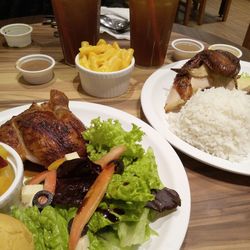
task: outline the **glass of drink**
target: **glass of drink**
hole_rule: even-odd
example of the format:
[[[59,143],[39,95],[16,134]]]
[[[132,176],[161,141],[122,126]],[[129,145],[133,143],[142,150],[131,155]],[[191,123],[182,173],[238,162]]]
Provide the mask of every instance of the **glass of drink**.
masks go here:
[[[60,40],[64,56],[65,63],[70,65],[74,65],[75,56],[77,55],[81,46],[81,41],[88,41],[90,44],[95,45],[99,39],[100,15],[100,10],[101,0],[52,0],[52,5],[58,28]]]
[[[129,0],[130,18],[130,32],[131,46],[134,50],[135,64],[142,66],[160,66],[164,63],[173,23],[174,22],[179,0]]]

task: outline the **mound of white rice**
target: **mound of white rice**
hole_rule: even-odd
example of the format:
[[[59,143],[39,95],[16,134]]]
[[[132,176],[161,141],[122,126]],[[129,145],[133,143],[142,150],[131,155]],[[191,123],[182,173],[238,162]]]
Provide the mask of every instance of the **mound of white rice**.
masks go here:
[[[182,108],[179,113],[170,113],[168,116],[168,121],[170,125],[170,130],[182,139],[197,148],[212,155],[234,162],[239,162],[247,159],[250,155],[250,96],[245,94],[245,92],[237,90],[228,90],[222,87],[218,88],[212,88],[202,91],[198,91]]]

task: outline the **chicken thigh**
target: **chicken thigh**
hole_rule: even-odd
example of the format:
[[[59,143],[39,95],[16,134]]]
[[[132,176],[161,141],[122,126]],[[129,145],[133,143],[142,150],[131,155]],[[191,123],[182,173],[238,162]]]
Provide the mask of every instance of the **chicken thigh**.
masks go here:
[[[15,116],[0,127],[0,141],[1,141],[13,147],[20,155],[23,161],[28,160],[34,163],[47,167],[54,161],[63,157],[65,154],[77,151],[80,156],[86,155],[85,142],[82,136],[82,132],[86,129],[81,121],[68,108],[69,101],[65,94],[57,90],[51,90],[50,96],[50,100],[41,104],[33,103],[29,108],[19,115]]]

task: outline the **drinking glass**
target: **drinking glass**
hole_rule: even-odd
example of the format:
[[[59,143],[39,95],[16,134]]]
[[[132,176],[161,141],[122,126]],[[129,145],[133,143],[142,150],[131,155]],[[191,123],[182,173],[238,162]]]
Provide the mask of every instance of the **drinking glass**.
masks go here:
[[[134,50],[135,64],[142,66],[161,66],[164,62],[171,33],[173,24],[175,18],[179,0],[129,0],[130,18],[130,34],[131,46]]]
[[[52,5],[58,28],[60,40],[64,56],[65,63],[70,65],[74,65],[75,56],[77,55],[81,46],[81,41],[88,41],[90,44],[95,45],[99,39],[100,15],[100,10],[101,0],[52,0]]]

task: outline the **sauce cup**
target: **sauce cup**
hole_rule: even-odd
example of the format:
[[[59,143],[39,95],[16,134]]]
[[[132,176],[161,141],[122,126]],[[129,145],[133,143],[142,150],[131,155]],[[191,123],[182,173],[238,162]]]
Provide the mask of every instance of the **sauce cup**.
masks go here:
[[[40,84],[48,82],[53,78],[53,69],[55,65],[55,60],[51,57],[47,55],[41,54],[33,54],[31,55],[25,56],[19,59],[16,63],[16,67],[21,73],[26,81],[32,84]]]
[[[197,53],[201,52],[205,48],[203,44],[197,40],[185,38],[180,38],[182,39],[177,39],[172,42],[171,45],[174,50],[173,54],[174,60],[178,61],[181,60],[189,59],[196,55]]]
[[[214,45],[210,45],[208,48],[208,49],[213,50],[222,50],[227,51],[235,55],[236,57],[241,58],[242,54],[242,51],[236,47],[231,45],[225,44],[212,44]]]
[[[0,33],[4,36],[7,43],[9,47],[25,47],[31,44],[31,34],[33,30],[32,26],[26,24],[20,23],[13,23],[15,24],[11,24],[4,26],[0,29]]]

